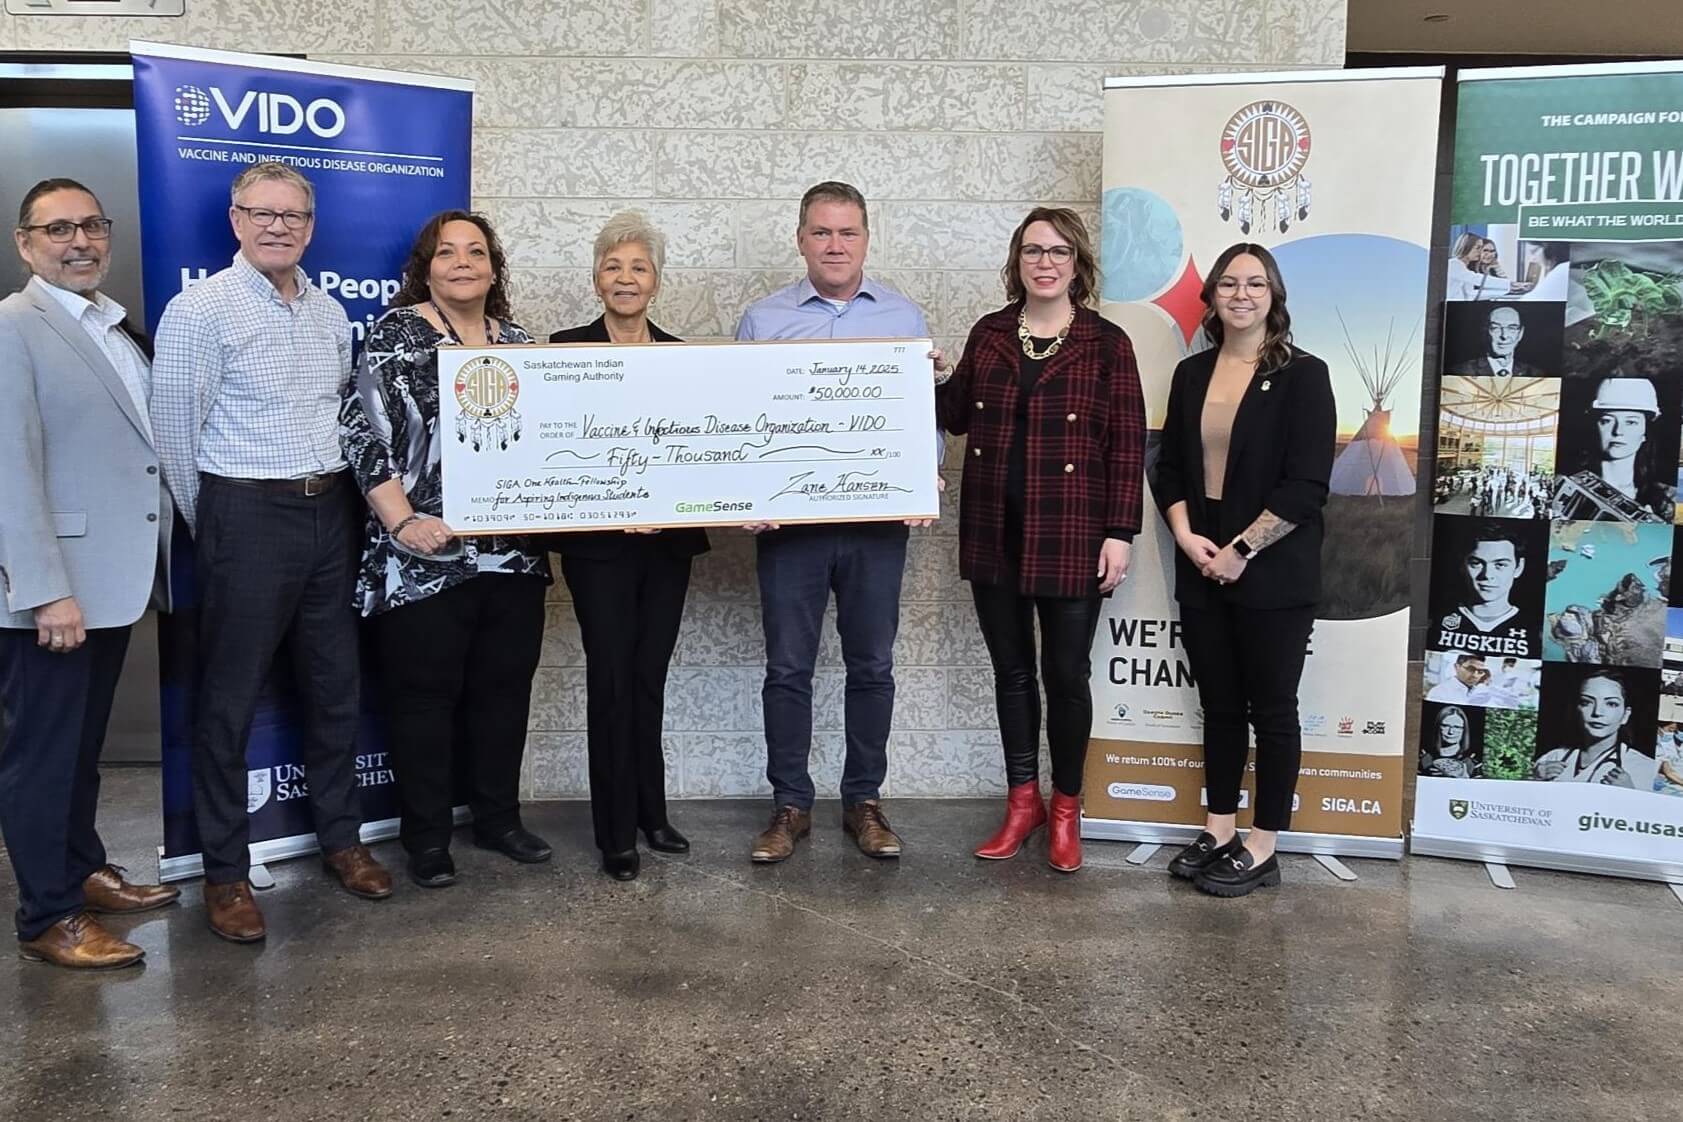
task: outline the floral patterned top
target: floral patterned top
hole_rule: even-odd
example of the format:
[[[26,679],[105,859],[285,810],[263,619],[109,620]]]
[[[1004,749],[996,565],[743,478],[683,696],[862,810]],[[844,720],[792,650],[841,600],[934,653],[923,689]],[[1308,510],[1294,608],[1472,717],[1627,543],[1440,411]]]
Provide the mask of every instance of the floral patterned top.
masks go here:
[[[397,307],[384,314],[370,331],[342,405],[339,428],[345,455],[363,493],[391,479],[399,479],[415,511],[442,516],[441,443],[453,429],[440,423],[436,347],[448,340],[413,307]],[[369,616],[426,598],[484,573],[533,574],[551,580],[548,553],[523,536],[462,537],[463,552],[446,560],[426,557],[398,545],[370,509],[355,602],[362,615]],[[497,343],[520,344],[534,341],[520,326],[503,322]]]

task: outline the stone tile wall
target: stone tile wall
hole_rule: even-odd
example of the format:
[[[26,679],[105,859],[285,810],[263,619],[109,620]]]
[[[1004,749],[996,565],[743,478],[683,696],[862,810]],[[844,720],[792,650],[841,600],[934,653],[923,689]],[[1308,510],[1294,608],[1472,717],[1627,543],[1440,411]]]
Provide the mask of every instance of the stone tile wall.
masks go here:
[[[188,15],[177,20],[0,16],[0,50],[123,50],[131,37],[455,75],[477,80],[474,203],[493,217],[513,259],[518,317],[534,333],[582,322],[597,314],[589,283],[590,245],[602,221],[626,205],[644,208],[670,237],[667,277],[653,311],[661,325],[688,338],[729,336],[744,305],[801,275],[793,243],[797,198],[811,182],[835,177],[856,183],[872,202],[871,271],[922,303],[943,345],[957,351],[974,319],[1002,303],[997,272],[1010,231],[1033,203],[1073,205],[1096,227],[1100,181],[1101,80],[1108,75],[1340,66],[1344,55],[1346,0],[857,0],[823,10],[792,0],[187,0]],[[956,564],[956,469],[962,449],[953,442],[943,522],[912,536],[897,657],[899,692],[888,791],[897,796],[967,796],[1003,790],[987,659]],[[763,653],[751,544],[741,532],[716,531],[714,551],[699,561],[668,691],[668,787],[681,798],[765,793],[759,690]],[[559,585],[553,596],[529,739],[526,791],[534,797],[573,797],[585,793],[583,659],[573,614]],[[841,766],[843,670],[832,625],[822,653],[816,695],[815,773],[821,794],[835,792]]]

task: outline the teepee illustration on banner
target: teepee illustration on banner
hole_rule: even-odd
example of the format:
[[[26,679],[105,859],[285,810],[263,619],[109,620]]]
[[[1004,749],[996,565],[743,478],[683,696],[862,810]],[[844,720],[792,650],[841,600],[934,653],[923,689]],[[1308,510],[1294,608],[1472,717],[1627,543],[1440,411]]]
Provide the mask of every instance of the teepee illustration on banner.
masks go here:
[[[1345,495],[1399,496],[1415,494],[1416,480],[1391,429],[1388,399],[1402,380],[1410,356],[1413,331],[1400,347],[1393,347],[1394,319],[1387,331],[1383,352],[1376,344],[1371,361],[1358,350],[1340,310],[1337,315],[1344,332],[1345,349],[1371,399],[1362,425],[1334,462],[1330,479],[1330,493]]]

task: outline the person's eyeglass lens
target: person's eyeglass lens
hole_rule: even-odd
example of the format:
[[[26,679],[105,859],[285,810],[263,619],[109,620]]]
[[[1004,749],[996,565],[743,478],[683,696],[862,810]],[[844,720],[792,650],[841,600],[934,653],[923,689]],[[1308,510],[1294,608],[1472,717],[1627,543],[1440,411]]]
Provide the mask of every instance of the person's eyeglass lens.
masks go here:
[[[302,211],[276,211],[268,209],[241,206],[236,204],[235,209],[242,211],[255,226],[266,229],[273,226],[278,217],[289,231],[302,229],[309,221],[314,212]]]
[[[1263,278],[1251,278],[1243,286],[1246,295],[1253,297],[1260,297],[1268,291],[1270,286],[1267,280]],[[1217,281],[1216,288],[1217,292],[1226,297],[1232,297],[1240,290],[1240,284],[1236,277],[1222,277]]]
[[[1039,263],[1043,257],[1049,258],[1054,265],[1065,265],[1073,259],[1075,252],[1072,246],[1064,245],[1046,247],[1032,243],[1025,243],[1020,248],[1020,256],[1023,261],[1032,264]]]
[[[113,220],[106,218],[94,218],[78,223],[65,220],[39,225],[24,226],[25,230],[42,230],[49,240],[56,243],[68,243],[74,239],[76,231],[79,229],[91,240],[99,241],[108,239],[113,225]]]

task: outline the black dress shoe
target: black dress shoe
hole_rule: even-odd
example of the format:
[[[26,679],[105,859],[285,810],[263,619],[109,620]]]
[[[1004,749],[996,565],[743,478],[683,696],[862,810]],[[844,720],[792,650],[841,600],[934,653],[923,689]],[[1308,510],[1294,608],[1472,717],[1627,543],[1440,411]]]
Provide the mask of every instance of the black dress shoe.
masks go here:
[[[504,833],[491,838],[475,835],[474,844],[481,848],[496,851],[520,863],[542,863],[551,860],[552,852],[550,845],[541,838],[521,827],[515,827]]]
[[[640,857],[636,848],[619,852],[603,852],[602,867],[607,874],[620,881],[630,881],[638,876],[640,869]]]
[[[1197,888],[1207,893],[1223,897],[1237,897],[1246,895],[1260,887],[1277,886],[1282,882],[1277,857],[1273,855],[1258,864],[1249,851],[1241,847],[1234,853],[1212,863],[1195,877],[1194,883]]]
[[[1168,867],[1172,875],[1190,880],[1217,860],[1230,855],[1243,846],[1237,833],[1225,844],[1218,844],[1208,831],[1202,832],[1171,861]]]
[[[453,884],[456,879],[456,870],[448,850],[437,848],[422,850],[410,855],[408,862],[408,873],[413,883],[425,888],[440,888]]]
[[[644,834],[650,848],[664,853],[687,853],[691,845],[684,836],[669,825],[664,825],[651,829],[645,830]]]

